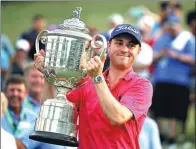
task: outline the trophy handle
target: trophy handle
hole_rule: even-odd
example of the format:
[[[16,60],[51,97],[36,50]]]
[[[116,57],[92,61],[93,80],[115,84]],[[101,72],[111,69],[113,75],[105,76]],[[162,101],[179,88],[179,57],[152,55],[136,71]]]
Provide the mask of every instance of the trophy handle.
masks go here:
[[[107,45],[107,41],[105,37],[103,35],[97,34],[94,36],[93,37],[93,38],[91,42],[91,48],[92,46],[91,50],[91,54],[93,51],[94,53],[92,56],[92,57],[97,56],[99,56],[101,58],[106,52]]]
[[[107,46],[107,42],[106,38],[102,35],[101,34],[97,34],[94,36],[93,37],[91,41],[91,45],[90,52],[91,57],[98,56],[101,58],[103,57],[106,52]],[[83,75],[87,74],[87,71],[84,67],[82,70],[82,74],[85,74]],[[92,54],[93,52],[93,56]]]
[[[39,40],[41,40],[41,41],[44,45],[47,41],[47,37],[46,36],[49,32],[46,30],[44,30],[40,32],[37,37],[36,40],[35,44],[36,48],[36,53],[39,53],[40,49],[39,48]]]

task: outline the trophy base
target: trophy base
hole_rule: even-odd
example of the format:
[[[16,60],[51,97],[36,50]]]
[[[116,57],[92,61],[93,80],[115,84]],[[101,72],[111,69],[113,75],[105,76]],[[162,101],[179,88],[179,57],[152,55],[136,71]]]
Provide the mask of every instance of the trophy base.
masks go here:
[[[31,139],[37,141],[53,144],[65,146],[76,147],[78,147],[78,143],[79,144],[76,139],[75,137],[71,137],[67,135],[50,132],[40,131],[35,131],[28,137]]]

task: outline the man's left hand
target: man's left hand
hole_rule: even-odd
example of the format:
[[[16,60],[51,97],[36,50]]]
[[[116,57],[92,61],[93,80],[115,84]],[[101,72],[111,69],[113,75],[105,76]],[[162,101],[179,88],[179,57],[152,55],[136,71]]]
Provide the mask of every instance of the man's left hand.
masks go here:
[[[87,64],[86,67],[87,71],[89,76],[92,77],[92,78],[102,74],[104,63],[106,59],[106,55],[107,57],[106,53],[102,58],[101,60],[100,57],[96,56],[90,59]]]

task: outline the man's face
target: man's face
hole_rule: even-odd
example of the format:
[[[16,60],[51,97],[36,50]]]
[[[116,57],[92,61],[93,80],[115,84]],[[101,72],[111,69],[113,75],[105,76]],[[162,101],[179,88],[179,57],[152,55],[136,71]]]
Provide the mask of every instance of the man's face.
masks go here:
[[[45,19],[37,19],[39,20],[35,20],[33,23],[34,28],[38,31],[40,31],[44,30],[46,26],[46,22]]]
[[[162,20],[165,20],[168,15],[167,11],[165,10],[167,9],[161,9],[160,12],[160,16]]]
[[[132,36],[131,36],[127,34],[121,34],[121,35],[112,39],[108,46],[109,47],[108,51],[110,56],[110,60],[111,66],[116,67],[116,68],[121,70],[128,69],[132,66],[136,58],[140,51],[141,50],[139,45]]]
[[[10,108],[20,108],[22,102],[25,98],[27,94],[27,92],[24,84],[9,84],[7,88],[5,93],[8,100],[8,104]]]
[[[34,94],[41,94],[44,87],[44,77],[42,73],[37,70],[37,69],[33,67],[32,69],[31,67],[27,75],[26,79],[28,87],[28,91]]]
[[[179,24],[174,24],[176,23],[172,24],[166,24],[167,31],[171,34],[173,35],[177,35],[176,34],[181,27],[181,25]]]
[[[180,17],[182,16],[182,10],[179,6],[178,8],[178,2],[176,1],[168,1],[167,11],[169,15],[169,13],[174,13],[176,15]]]
[[[16,55],[17,59],[22,62],[26,59],[27,55],[27,53],[23,50],[17,50]]]

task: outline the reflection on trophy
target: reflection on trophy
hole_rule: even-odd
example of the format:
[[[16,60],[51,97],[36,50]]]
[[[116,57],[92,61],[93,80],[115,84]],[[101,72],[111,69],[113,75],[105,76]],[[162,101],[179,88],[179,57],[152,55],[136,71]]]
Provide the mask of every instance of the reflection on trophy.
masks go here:
[[[76,114],[74,114],[74,105],[66,99],[66,93],[72,89],[80,87],[81,86],[77,86],[85,83],[80,83],[86,75],[86,70],[80,67],[81,59],[84,53],[87,61],[92,57],[96,55],[101,57],[105,54],[107,46],[106,39],[101,35],[96,35],[92,37],[88,34],[88,30],[83,22],[79,20],[80,17],[81,7],[77,7],[73,12],[73,18],[65,20],[63,24],[60,24],[56,30],[52,31],[43,31],[37,36],[36,43],[36,52],[39,53],[39,40],[46,45],[44,64],[44,68],[43,73],[46,81],[54,86],[55,92],[56,94],[54,99],[45,99],[41,106],[40,112],[35,124],[35,131],[30,135],[30,139],[42,142],[66,146],[78,146],[77,135],[77,130],[76,126],[77,120],[75,120]]]

